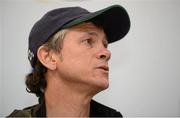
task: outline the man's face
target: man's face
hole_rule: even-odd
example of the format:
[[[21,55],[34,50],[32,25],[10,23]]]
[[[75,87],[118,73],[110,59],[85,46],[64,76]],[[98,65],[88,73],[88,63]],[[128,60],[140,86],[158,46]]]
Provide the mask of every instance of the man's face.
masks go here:
[[[86,86],[87,87],[96,89],[103,90],[107,88],[109,84],[108,78],[109,72],[108,61],[110,58],[111,54],[109,50],[107,50],[107,47],[108,43],[106,37],[106,36],[103,30],[98,28],[94,25],[91,23],[85,23],[78,25],[69,29],[64,39],[63,46],[59,54],[59,61],[57,62],[57,66],[58,76],[66,81],[70,83],[75,83],[77,86],[82,87]]]

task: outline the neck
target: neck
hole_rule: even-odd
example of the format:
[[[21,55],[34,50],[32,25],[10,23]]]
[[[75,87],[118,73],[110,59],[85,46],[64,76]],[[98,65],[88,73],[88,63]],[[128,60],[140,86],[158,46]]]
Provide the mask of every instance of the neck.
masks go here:
[[[68,84],[61,79],[53,78],[47,78],[47,87],[45,91],[45,99],[47,116],[55,117],[56,116],[60,117],[62,116],[66,117],[64,116],[72,117],[70,116],[81,117],[88,117],[90,112],[90,102],[93,96],[94,95],[90,92],[84,91],[78,89],[78,85],[73,85],[73,83],[68,83]],[[81,87],[80,84],[79,86]]]

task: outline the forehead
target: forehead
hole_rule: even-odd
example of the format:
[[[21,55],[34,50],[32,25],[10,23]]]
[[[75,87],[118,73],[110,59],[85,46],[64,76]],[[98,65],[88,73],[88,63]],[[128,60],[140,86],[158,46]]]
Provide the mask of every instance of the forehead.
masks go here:
[[[70,30],[74,30],[88,33],[93,33],[93,32],[97,34],[101,34],[105,37],[106,37],[106,33],[105,35],[103,28],[95,26],[92,22],[86,22],[88,23],[83,23],[75,26],[71,28],[70,29]]]

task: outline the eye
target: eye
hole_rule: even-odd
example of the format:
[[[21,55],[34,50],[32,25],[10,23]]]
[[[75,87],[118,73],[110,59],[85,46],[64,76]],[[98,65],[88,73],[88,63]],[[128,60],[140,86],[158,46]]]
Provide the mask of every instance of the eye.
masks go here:
[[[92,39],[90,38],[86,38],[88,39],[83,40],[83,43],[90,45],[92,45]]]
[[[105,40],[103,40],[103,44],[105,48],[108,48],[108,42],[105,38]]]
[[[107,48],[108,48],[108,44],[107,43],[103,43],[104,47]]]

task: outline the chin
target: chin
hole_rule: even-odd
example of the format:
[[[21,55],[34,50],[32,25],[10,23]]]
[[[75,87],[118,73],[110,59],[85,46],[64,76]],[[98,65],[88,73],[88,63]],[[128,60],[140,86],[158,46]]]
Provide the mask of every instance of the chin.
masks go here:
[[[96,82],[95,85],[96,87],[94,88],[96,88],[98,92],[102,91],[108,88],[109,87],[109,83],[108,79],[105,80]]]
[[[108,88],[109,86],[109,82],[105,83],[104,83],[101,88],[104,90]]]

